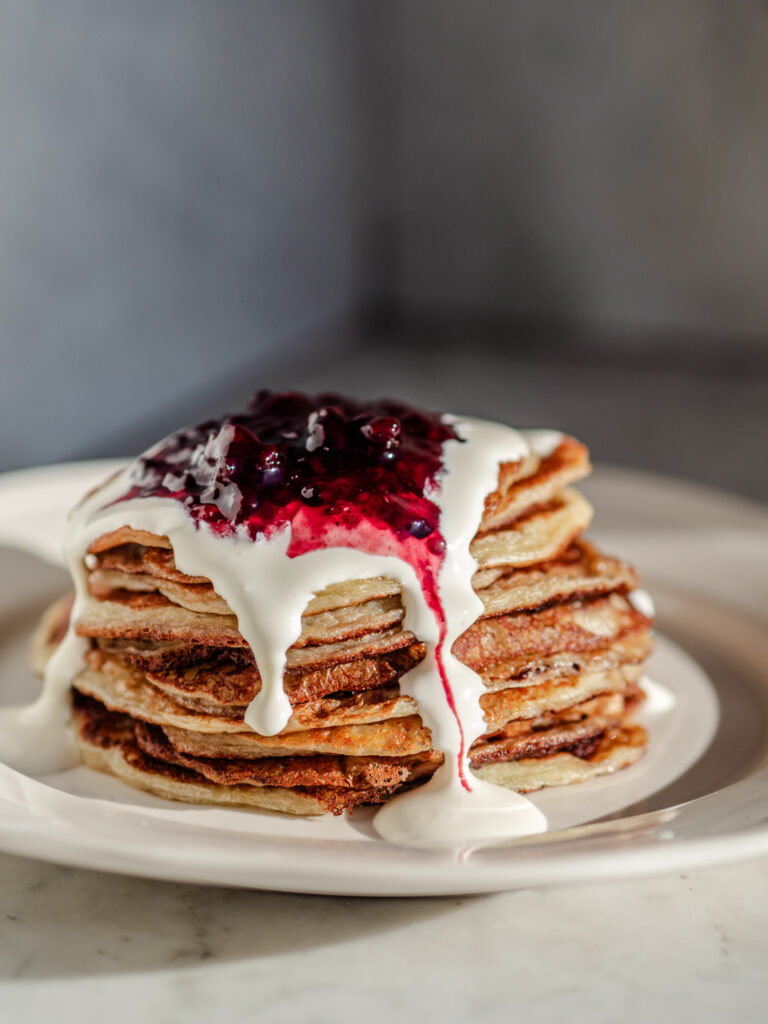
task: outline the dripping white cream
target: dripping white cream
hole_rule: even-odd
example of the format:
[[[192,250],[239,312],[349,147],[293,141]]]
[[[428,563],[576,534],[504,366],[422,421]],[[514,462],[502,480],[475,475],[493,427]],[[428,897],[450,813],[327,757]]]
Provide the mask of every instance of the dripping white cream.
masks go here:
[[[381,575],[400,582],[405,612],[403,626],[425,642],[428,656],[401,679],[402,690],[415,698],[445,764],[427,784],[390,801],[375,817],[376,828],[387,839],[416,846],[528,834],[544,830],[547,821],[529,800],[471,777],[467,756],[469,745],[486,730],[478,701],[484,687],[479,676],[449,653],[454,640],[477,618],[483,608],[470,583],[477,566],[468,549],[479,524],[486,495],[495,488],[500,462],[523,459],[533,450],[540,458],[552,453],[562,435],[549,431],[521,432],[490,422],[446,417],[464,443],[448,440],[443,447],[443,472],[430,498],[440,507],[440,530],[447,546],[438,581],[438,593],[445,614],[446,634],[442,653],[457,714],[450,708],[436,669],[437,620],[429,607],[414,569],[395,553],[370,554],[348,546],[320,549],[289,558],[290,525],[267,538],[251,539],[243,527],[229,537],[215,533],[204,523],[196,524],[175,498],[147,497],[113,503],[128,491],[130,467],[86,499],[73,513],[65,553],[76,588],[70,623],[76,622],[88,598],[86,553],[96,538],[126,525],[169,538],[177,567],[186,574],[207,577],[237,617],[239,630],[252,650],[263,685],[246,711],[245,722],[258,733],[272,736],[284,727],[292,711],[282,686],[287,650],[300,635],[302,612],[314,593],[335,582]],[[40,774],[59,770],[77,762],[76,748],[67,728],[70,683],[80,670],[88,642],[77,636],[72,625],[48,665],[42,695],[33,705],[0,712],[0,757],[20,770]],[[229,440],[225,427],[210,440],[209,456],[222,458]],[[223,497],[233,511],[239,499],[236,489]],[[355,539],[348,532],[341,539],[347,546]],[[462,777],[470,782],[470,792],[461,783]]]
[[[630,603],[636,611],[650,619],[654,619],[656,612],[654,603],[649,593],[645,589],[637,588],[629,592],[627,596]]]
[[[401,688],[419,703],[421,716],[432,733],[434,746],[445,754],[445,764],[423,786],[390,799],[376,814],[374,824],[381,837],[408,846],[454,845],[463,841],[500,839],[545,831],[547,819],[529,799],[471,776],[467,752],[472,742],[486,731],[479,700],[484,688],[482,678],[451,654],[452,643],[482,614],[482,603],[470,583],[478,566],[468,550],[482,518],[485,497],[496,488],[500,462],[523,460],[534,447],[522,433],[498,424],[474,420],[456,420],[453,424],[465,444],[447,442],[444,451],[444,471],[439,498],[441,508],[440,529],[446,543],[446,555],[437,584],[447,626],[443,656],[458,716],[457,724],[436,684],[434,665],[426,659],[401,679]],[[542,450],[556,447],[552,432],[534,432]],[[471,781],[469,792],[461,783],[461,776]],[[463,746],[458,724],[463,732]]]

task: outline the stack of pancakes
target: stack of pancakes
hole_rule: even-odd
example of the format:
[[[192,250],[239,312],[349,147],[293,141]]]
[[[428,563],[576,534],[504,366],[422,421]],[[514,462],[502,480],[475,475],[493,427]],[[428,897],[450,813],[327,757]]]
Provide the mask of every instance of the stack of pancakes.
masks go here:
[[[84,762],[162,797],[191,802],[248,805],[299,814],[336,813],[361,804],[376,804],[430,776],[444,760],[419,716],[418,703],[400,691],[400,678],[424,656],[424,643],[402,627],[403,611],[399,583],[383,578],[349,581],[317,592],[304,611],[301,635],[288,652],[284,686],[292,707],[291,719],[277,736],[259,736],[244,723],[244,711],[260,688],[259,673],[234,615],[206,578],[181,574],[168,539],[126,526],[93,542],[86,559],[90,598],[73,626],[90,643],[82,669],[72,681],[74,726]],[[455,642],[453,653],[480,675],[486,688],[480,700],[488,731],[470,747],[470,766],[479,777],[523,792],[583,780],[625,767],[641,757],[647,742],[645,730],[629,721],[643,694],[638,684],[651,644],[651,622],[627,598],[638,582],[629,565],[602,554],[581,537],[592,516],[587,501],[567,485],[589,472],[587,450],[573,439],[563,438],[551,454],[501,465],[497,491],[487,497],[482,524],[470,548],[479,566],[472,583],[484,606],[483,615]],[[67,612],[60,607],[44,621],[41,637],[49,651],[61,635]]]

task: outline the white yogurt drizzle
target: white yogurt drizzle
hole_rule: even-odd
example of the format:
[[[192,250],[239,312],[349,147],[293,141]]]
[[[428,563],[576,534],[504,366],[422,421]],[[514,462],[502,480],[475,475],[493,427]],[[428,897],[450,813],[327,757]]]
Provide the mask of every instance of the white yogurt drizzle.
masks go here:
[[[628,600],[635,610],[649,619],[654,619],[656,612],[654,603],[649,593],[645,589],[636,588],[627,595]]]
[[[434,747],[445,754],[445,763],[427,783],[388,802],[373,819],[380,836],[391,841],[414,846],[455,845],[533,834],[546,829],[546,817],[526,798],[472,777],[466,750],[486,729],[478,700],[483,691],[482,678],[450,654],[452,643],[483,611],[471,582],[477,565],[468,548],[481,520],[485,496],[496,488],[500,462],[523,459],[532,451],[542,458],[552,452],[562,436],[552,431],[519,432],[502,425],[474,419],[445,417],[465,443],[447,440],[443,452],[444,472],[431,498],[441,508],[440,529],[447,546],[437,585],[448,628],[442,652],[457,714],[449,707],[436,667],[435,650],[440,630],[413,568],[392,552],[373,555],[348,547],[324,548],[289,559],[290,526],[268,538],[252,541],[243,527],[233,536],[219,536],[204,523],[196,524],[180,504],[170,498],[141,498],[111,504],[128,491],[130,466],[87,498],[73,513],[64,552],[76,589],[68,632],[47,665],[42,693],[33,705],[0,710],[0,758],[20,771],[41,775],[74,766],[79,758],[68,728],[70,684],[80,670],[88,644],[73,628],[88,600],[86,552],[96,538],[126,525],[169,538],[177,566],[184,574],[207,577],[237,617],[238,629],[252,650],[263,683],[244,715],[247,725],[262,735],[275,735],[286,725],[292,708],[282,686],[287,651],[300,635],[302,613],[314,593],[333,583],[378,576],[396,579],[402,588],[405,613],[403,625],[427,645],[427,656],[401,679],[401,689],[418,701],[422,719],[431,732]],[[470,783],[471,792],[461,785],[461,772]]]

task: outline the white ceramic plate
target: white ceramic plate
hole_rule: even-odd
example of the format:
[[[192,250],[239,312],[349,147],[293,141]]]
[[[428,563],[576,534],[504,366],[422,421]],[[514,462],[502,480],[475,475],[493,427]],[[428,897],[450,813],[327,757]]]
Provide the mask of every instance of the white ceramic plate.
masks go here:
[[[426,895],[463,893],[686,869],[768,852],[768,516],[761,508],[709,491],[642,474],[601,469],[586,487],[597,509],[595,536],[604,546],[636,562],[658,605],[659,642],[650,673],[674,693],[676,705],[644,712],[652,737],[651,750],[639,764],[616,776],[533,796],[551,823],[547,835],[494,846],[445,852],[403,849],[376,839],[369,810],[348,817],[305,820],[253,812],[190,807],[160,800],[82,768],[54,776],[29,778],[0,764],[0,850],[62,863],[173,880],[347,895]],[[106,462],[32,470],[0,477],[0,699],[2,705],[33,696],[37,685],[24,665],[27,639],[42,608],[68,585],[65,573],[54,566],[65,510],[79,494],[113,467]]]

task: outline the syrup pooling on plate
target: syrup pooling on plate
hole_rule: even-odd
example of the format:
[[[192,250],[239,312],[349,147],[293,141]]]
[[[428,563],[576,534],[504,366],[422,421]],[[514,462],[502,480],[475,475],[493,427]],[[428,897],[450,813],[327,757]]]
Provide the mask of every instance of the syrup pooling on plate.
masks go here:
[[[382,835],[405,843],[450,842],[541,831],[546,822],[529,801],[470,777],[467,748],[485,729],[479,703],[483,680],[450,654],[453,642],[478,616],[483,608],[471,585],[476,564],[468,549],[481,520],[485,496],[496,487],[500,462],[522,460],[532,447],[543,455],[560,437],[545,431],[525,436],[502,425],[427,414],[393,402],[362,404],[326,394],[317,397],[259,392],[245,412],[178,432],[160,443],[93,494],[74,512],[66,552],[77,590],[71,620],[74,624],[87,596],[86,552],[96,538],[125,525],[168,537],[181,572],[207,577],[237,617],[239,630],[253,652],[263,685],[246,712],[245,723],[266,736],[282,730],[292,710],[282,686],[287,650],[300,634],[302,612],[314,593],[333,583],[381,575],[400,582],[405,610],[403,625],[426,643],[426,658],[402,678],[402,689],[417,700],[435,747],[445,754],[445,766],[423,787],[393,800],[376,817]],[[62,731],[71,680],[78,671],[87,644],[71,629],[49,664],[41,700],[18,715],[18,728],[41,732],[36,742],[28,735],[23,756],[8,750],[11,759],[39,772],[61,767],[67,750],[43,737],[45,729]]]

